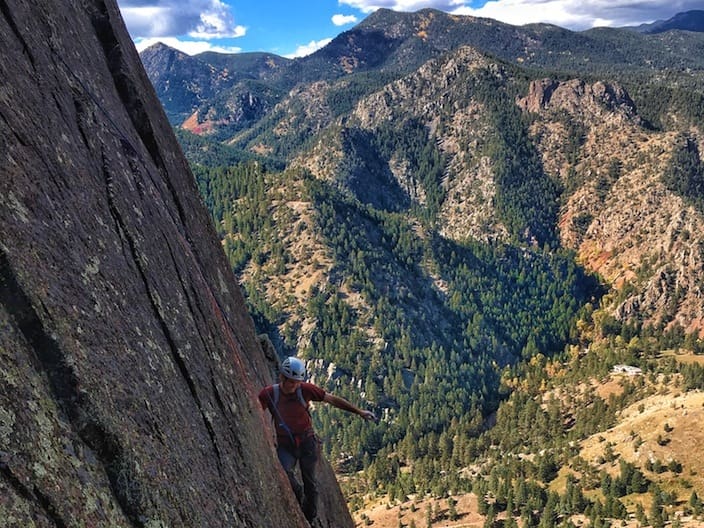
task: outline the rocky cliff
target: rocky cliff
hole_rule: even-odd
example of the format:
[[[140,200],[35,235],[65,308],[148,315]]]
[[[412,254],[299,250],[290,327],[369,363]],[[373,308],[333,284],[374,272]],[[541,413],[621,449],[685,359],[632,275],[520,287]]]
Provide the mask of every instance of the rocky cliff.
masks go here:
[[[231,273],[187,165],[112,0],[4,1],[0,2],[0,78],[0,150],[2,154],[0,194],[0,526],[244,527],[307,526],[274,455],[266,417],[255,402],[258,388],[271,380],[271,367],[257,339],[238,286]],[[349,527],[353,524],[328,466],[324,466],[323,526]]]

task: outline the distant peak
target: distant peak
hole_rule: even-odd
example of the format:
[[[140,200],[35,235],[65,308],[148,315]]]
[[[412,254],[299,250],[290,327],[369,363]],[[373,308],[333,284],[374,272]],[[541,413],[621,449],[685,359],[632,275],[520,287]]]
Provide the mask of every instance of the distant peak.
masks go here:
[[[173,48],[167,45],[160,41],[158,41],[147,48],[145,49],[158,50],[172,50],[177,51]]]
[[[697,32],[704,32],[704,10],[689,10],[691,11],[681,12],[676,14],[668,20],[659,20],[651,23],[629,28],[642,33],[660,33],[671,30],[681,30]]]
[[[150,57],[189,57],[187,54],[175,48],[169,46],[161,42],[157,42],[142,50],[139,54],[141,58]]]

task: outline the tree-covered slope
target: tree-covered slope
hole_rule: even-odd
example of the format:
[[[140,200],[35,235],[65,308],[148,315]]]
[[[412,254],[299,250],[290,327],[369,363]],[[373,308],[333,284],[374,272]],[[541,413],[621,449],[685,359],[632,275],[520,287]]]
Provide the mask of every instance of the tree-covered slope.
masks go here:
[[[284,353],[298,352],[312,361],[313,371],[323,384],[356,399],[355,387],[362,388],[364,399],[386,417],[373,428],[344,428],[342,433],[324,418],[321,432],[328,438],[342,436],[334,452],[352,454],[357,464],[363,464],[363,456],[432,434],[455,434],[455,429],[496,408],[499,400],[498,369],[543,350],[554,354],[568,339],[579,309],[599,295],[598,283],[577,267],[571,254],[519,248],[504,244],[456,244],[400,214],[377,209],[350,197],[328,184],[304,175],[295,196],[285,197],[292,203],[306,202],[311,212],[310,224],[297,230],[296,239],[312,234],[318,238],[327,255],[311,256],[311,260],[328,261],[326,275],[307,289],[296,303],[268,290],[288,269],[295,240],[279,236],[291,220],[276,209],[287,190],[283,189],[290,174],[271,174],[251,165],[221,170],[202,170],[199,175],[200,186],[225,238],[225,248],[233,263],[248,277],[245,286],[260,328],[277,337]]]

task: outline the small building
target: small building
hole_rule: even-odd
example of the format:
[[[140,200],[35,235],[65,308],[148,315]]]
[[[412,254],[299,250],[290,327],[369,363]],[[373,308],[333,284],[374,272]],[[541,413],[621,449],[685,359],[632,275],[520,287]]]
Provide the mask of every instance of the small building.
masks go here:
[[[612,368],[612,373],[617,374],[623,374],[631,376],[642,375],[642,369],[638,367],[627,365],[620,364],[616,365]]]

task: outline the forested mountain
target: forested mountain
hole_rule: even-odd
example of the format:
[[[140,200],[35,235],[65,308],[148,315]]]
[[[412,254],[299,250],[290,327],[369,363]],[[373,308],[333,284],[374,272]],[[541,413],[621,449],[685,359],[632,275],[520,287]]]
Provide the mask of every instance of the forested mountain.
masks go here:
[[[400,13],[380,8],[354,28],[339,35],[326,47],[306,57],[290,60],[266,53],[225,56],[209,53],[189,57],[159,44],[142,52],[143,62],[172,121],[198,133],[209,132],[226,139],[261,118],[290,90],[301,83],[333,82],[342,78],[332,96],[341,110],[347,110],[357,100],[395,78],[413,71],[426,61],[463,46],[471,46],[500,59],[528,67],[619,79],[641,89],[656,90],[665,85],[686,90],[692,87],[691,76],[700,81],[704,61],[704,34],[678,31],[645,35],[626,30],[598,28],[582,32],[574,32],[548,24],[534,24],[517,27],[489,19],[455,16],[429,9],[413,13]],[[648,77],[657,72],[666,73],[666,77]],[[242,115],[257,116],[244,119]]]
[[[233,124],[241,127],[249,125],[261,118],[283,95],[276,83],[268,84],[289,61],[273,54],[259,53],[228,55],[213,53],[202,53],[197,57],[193,57],[158,43],[139,54],[171,122],[175,124],[181,124],[197,133],[212,131],[209,127],[199,128],[197,122],[185,123],[198,108],[205,107],[204,116],[215,113],[228,116],[218,125]]]
[[[229,90],[214,81],[245,75],[234,59],[204,55],[169,63],[171,79],[187,79],[193,63],[214,73],[204,85],[218,94],[193,103],[179,136],[231,263],[243,283],[258,329],[271,335],[281,354],[298,353],[307,359],[317,383],[375,408],[383,418],[373,427],[357,422],[340,426],[325,408],[316,413],[322,435],[354,498],[356,489],[390,494],[392,500],[473,491],[489,524],[500,512],[506,525],[522,516],[525,525],[553,526],[579,514],[592,520],[625,519],[640,506],[656,521],[679,502],[704,493],[695,461],[682,462],[690,478],[678,483],[644,462],[656,460],[658,441],[642,432],[636,453],[610,448],[601,462],[585,458],[577,445],[607,431],[643,399],[676,390],[689,394],[702,388],[702,370],[694,355],[685,366],[678,355],[662,356],[663,349],[701,353],[704,243],[703,188],[704,34],[676,30],[647,36],[627,29],[598,29],[577,33],[549,25],[516,26],[427,10],[411,14],[380,10],[311,56],[291,61],[269,61],[275,72],[247,64],[247,81],[258,88],[242,100],[262,102],[247,120]],[[635,379],[614,377],[611,369],[621,363],[641,369]],[[152,49],[149,63],[159,66],[167,49]],[[155,82],[167,69],[146,67]],[[701,512],[696,498],[688,513]],[[618,390],[603,392],[619,379]]]
[[[649,24],[643,24],[633,28],[638,31],[644,33],[661,33],[675,29],[678,30],[695,31],[700,32],[704,31],[704,11],[700,10],[692,10],[683,13],[679,13],[667,20],[659,20]]]

